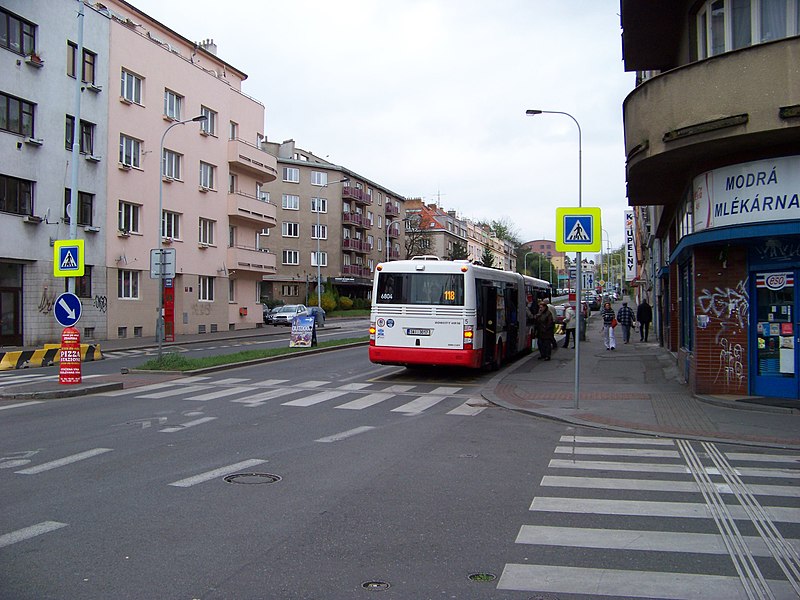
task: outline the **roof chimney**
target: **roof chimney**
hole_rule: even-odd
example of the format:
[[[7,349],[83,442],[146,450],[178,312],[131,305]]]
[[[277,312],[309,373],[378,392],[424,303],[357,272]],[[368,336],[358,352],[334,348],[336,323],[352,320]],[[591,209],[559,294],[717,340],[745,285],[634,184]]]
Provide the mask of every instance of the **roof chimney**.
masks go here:
[[[208,39],[202,41],[198,43],[198,46],[212,54],[216,56],[217,54],[217,46],[212,39]]]

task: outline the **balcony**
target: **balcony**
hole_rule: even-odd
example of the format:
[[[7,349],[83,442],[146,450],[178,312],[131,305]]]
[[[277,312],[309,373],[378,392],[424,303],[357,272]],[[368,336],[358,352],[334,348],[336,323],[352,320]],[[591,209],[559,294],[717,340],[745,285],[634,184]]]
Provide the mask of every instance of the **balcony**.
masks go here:
[[[277,222],[276,218],[277,212],[277,207],[273,204],[258,199],[254,196],[241,192],[228,192],[228,211],[227,213],[229,218],[243,220],[260,228],[276,227]]]
[[[371,274],[368,268],[358,265],[344,265],[342,268],[342,275],[366,278],[371,278]]]
[[[386,217],[393,216],[399,217],[400,213],[400,208],[392,204],[387,204],[385,208]]]
[[[399,237],[399,227],[400,226],[395,223],[394,222],[391,226],[387,227],[387,237],[395,239]]]
[[[364,228],[365,217],[361,214],[352,212],[344,212],[342,216],[342,220],[343,224],[352,225]]]
[[[800,36],[745,48],[679,67],[646,81],[631,92],[624,102],[624,118],[628,197],[632,205],[668,205],[682,201],[688,178],[718,167],[769,156],[796,154],[800,141],[800,120],[791,109],[798,105],[796,79],[786,75],[796,71],[800,45]],[[747,85],[742,85],[742,73],[747,75]]]
[[[255,272],[265,275],[276,274],[277,270],[276,265],[276,255],[264,249],[259,250],[255,248],[243,246],[229,246],[227,250],[226,264],[230,270],[246,271]]]
[[[400,258],[400,250],[390,249],[389,254],[389,260],[399,260]]]
[[[351,238],[344,238],[342,241],[342,248],[353,252],[362,253],[367,253],[371,251],[371,247],[369,243],[365,241]]]
[[[258,181],[264,183],[271,182],[277,179],[277,158],[262,150],[253,144],[237,138],[228,141],[228,160],[230,167],[253,177]]]
[[[367,205],[372,205],[372,198],[367,194],[365,190],[350,186],[342,186],[342,199],[347,200],[353,200],[360,204]]]

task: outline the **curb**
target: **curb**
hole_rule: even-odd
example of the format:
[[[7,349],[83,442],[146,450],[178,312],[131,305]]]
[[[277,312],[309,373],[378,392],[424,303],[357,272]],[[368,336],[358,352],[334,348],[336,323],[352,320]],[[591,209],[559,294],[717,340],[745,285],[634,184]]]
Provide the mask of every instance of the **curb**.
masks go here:
[[[11,389],[3,393],[0,399],[13,399],[18,400],[25,399],[30,400],[66,398],[86,395],[90,393],[99,393],[120,390],[124,387],[122,382],[107,382],[109,383],[89,384],[85,387],[77,388],[69,388],[54,390],[45,390],[26,392],[15,392]]]

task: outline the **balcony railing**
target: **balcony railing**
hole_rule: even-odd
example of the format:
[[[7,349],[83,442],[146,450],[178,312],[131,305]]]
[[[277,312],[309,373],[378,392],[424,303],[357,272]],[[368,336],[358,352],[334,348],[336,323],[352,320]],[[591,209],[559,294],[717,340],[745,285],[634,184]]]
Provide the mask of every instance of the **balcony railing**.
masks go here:
[[[277,206],[269,202],[261,200],[254,196],[240,191],[228,192],[228,208],[227,213],[230,218],[244,220],[263,228],[276,226]]]
[[[365,218],[362,214],[351,212],[344,212],[342,217],[343,223],[348,224],[355,225],[363,228]]]
[[[387,204],[385,210],[387,216],[399,216],[400,212],[400,211],[399,207],[397,207],[391,204]]]
[[[255,272],[263,274],[277,274],[277,262],[275,254],[266,249],[258,249],[253,247],[241,246],[229,246],[227,250],[227,263],[231,270],[238,270]]]
[[[351,199],[361,204],[368,205],[372,205],[372,198],[362,189],[350,186],[342,186],[342,199]]]
[[[371,246],[367,241],[350,238],[344,238],[342,241],[342,245],[343,249],[350,250],[356,252],[363,253],[367,253],[371,251]]]
[[[342,274],[347,275],[365,278],[370,278],[371,276],[369,269],[365,267],[358,265],[344,265],[342,268]]]
[[[261,182],[270,182],[277,179],[277,158],[247,141],[237,138],[228,140],[228,160],[230,165],[254,177]]]

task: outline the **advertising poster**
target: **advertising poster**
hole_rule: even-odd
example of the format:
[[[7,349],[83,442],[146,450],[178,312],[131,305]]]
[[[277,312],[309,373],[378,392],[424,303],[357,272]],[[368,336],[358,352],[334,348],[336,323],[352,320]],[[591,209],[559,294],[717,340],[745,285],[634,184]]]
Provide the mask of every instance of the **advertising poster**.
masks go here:
[[[289,347],[311,347],[317,345],[316,335],[315,318],[312,316],[296,316],[292,321],[290,343]]]
[[[634,222],[634,210],[625,210],[625,254],[626,258],[625,273],[625,281],[633,281],[637,275],[636,233]]]

